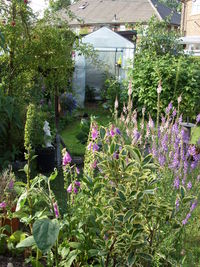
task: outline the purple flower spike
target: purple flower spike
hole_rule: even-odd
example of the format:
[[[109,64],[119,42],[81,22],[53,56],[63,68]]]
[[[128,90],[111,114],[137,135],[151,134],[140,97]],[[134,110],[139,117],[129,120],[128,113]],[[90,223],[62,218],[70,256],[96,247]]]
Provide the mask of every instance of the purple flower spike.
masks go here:
[[[190,189],[192,188],[192,184],[190,180],[187,185],[187,189],[191,190]]]
[[[176,203],[176,210],[178,210],[180,205],[179,200],[177,197],[176,201],[175,205]]]
[[[192,204],[190,210],[191,213],[196,207],[197,205],[197,200],[195,200]]]
[[[166,109],[166,114],[168,115],[173,107],[172,103],[171,101]]]
[[[77,194],[78,194],[78,190],[75,186],[74,188],[74,193]]]
[[[182,222],[183,225],[186,225],[188,221],[191,216],[191,213],[188,213],[186,217]]]
[[[94,128],[92,128],[92,133],[91,136],[92,134],[92,139],[95,140],[98,136],[98,131],[96,127]]]
[[[70,163],[71,163],[72,159],[69,153],[67,152],[66,152],[63,158],[63,166],[65,166]]]
[[[0,208],[6,208],[7,205],[5,201],[4,201],[0,203]]]
[[[172,116],[175,117],[177,113],[176,108],[173,110]]]
[[[10,181],[8,186],[9,190],[12,190],[14,187],[14,180],[12,180]]]
[[[196,123],[200,123],[200,114],[198,114],[196,118]]]
[[[112,127],[110,131],[111,138],[112,137],[116,136],[115,135],[114,127]]]
[[[70,184],[67,189],[67,192],[70,193],[72,192],[72,184]]]
[[[174,181],[174,186],[177,190],[178,188],[179,190],[180,182],[178,175]]]
[[[58,218],[59,217],[59,213],[57,203],[54,203],[53,205],[56,218]]]
[[[75,185],[78,187],[82,186],[80,185],[82,184],[78,181],[75,181]]]
[[[120,128],[116,128],[115,130],[116,134],[121,135],[121,133],[119,129]]]
[[[88,150],[91,150],[92,146],[92,142],[90,142],[88,146]]]
[[[195,156],[196,154],[196,147],[194,146],[190,146],[188,150],[188,152],[191,156]]]

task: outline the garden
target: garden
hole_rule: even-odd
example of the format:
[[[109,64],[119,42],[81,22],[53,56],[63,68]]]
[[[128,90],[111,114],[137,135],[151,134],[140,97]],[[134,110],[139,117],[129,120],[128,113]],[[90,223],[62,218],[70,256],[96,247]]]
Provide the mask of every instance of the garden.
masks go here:
[[[0,2],[0,173],[0,266],[69,267],[119,267],[200,266],[200,210],[199,206],[200,194],[200,60],[190,55],[185,55],[181,46],[178,42],[178,32],[169,29],[167,21],[160,22],[153,18],[149,21],[148,27],[143,35],[143,25],[138,25],[139,39],[133,67],[129,68],[127,80],[120,82],[117,77],[107,76],[100,101],[95,101],[91,91],[86,92],[86,101],[84,109],[78,107],[72,88],[72,79],[74,68],[73,53],[77,51],[95,60],[95,55],[91,48],[81,43],[65,22],[58,19],[53,8],[49,8],[43,18],[39,19],[33,12],[26,1],[13,0]]]

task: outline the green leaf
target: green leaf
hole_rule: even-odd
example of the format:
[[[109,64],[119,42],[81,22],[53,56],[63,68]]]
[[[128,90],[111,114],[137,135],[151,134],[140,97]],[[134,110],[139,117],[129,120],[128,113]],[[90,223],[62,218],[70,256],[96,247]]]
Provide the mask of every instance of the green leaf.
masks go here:
[[[17,248],[21,248],[32,247],[35,243],[34,237],[32,236],[30,236],[28,237],[19,243],[16,247]]]
[[[81,243],[77,242],[70,242],[69,245],[72,249],[73,248],[80,249],[81,245]]]
[[[126,201],[126,198],[124,194],[122,193],[124,192],[118,191],[118,194],[120,198],[122,201]]]
[[[100,131],[100,135],[101,139],[104,139],[106,132],[104,128],[101,128]]]
[[[133,214],[133,210],[128,210],[130,211],[127,211],[124,217],[124,222],[127,222]]]
[[[131,252],[128,257],[128,266],[131,266],[129,267],[133,266],[134,262],[135,264],[136,257],[135,257],[133,252]]]
[[[78,254],[78,251],[74,250],[75,251],[71,251],[64,266],[66,267],[70,267],[71,266],[73,262],[76,258]]]
[[[57,178],[58,173],[57,169],[54,169],[54,172],[50,175],[49,180],[51,181],[55,180],[56,176]]]
[[[138,256],[141,257],[147,261],[152,261],[153,257],[149,254],[145,253],[138,253]]]
[[[20,197],[17,202],[16,211],[16,212],[20,210],[24,205],[27,199],[27,191],[25,191]]]
[[[55,243],[58,237],[59,231],[59,224],[57,220],[56,219],[52,220],[48,219],[40,219],[42,220],[37,220],[33,225],[33,234],[37,247],[44,253],[50,250]]]

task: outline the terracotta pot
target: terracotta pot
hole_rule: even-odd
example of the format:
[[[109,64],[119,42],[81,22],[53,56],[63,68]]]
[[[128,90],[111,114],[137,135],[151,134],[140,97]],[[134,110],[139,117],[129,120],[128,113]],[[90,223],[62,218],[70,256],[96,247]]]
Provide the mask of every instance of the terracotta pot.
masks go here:
[[[5,230],[4,233],[9,236],[11,235],[11,233],[16,232],[18,229],[19,231],[19,220],[20,219],[16,218],[11,219],[7,218],[7,212],[5,208],[2,212],[3,214],[4,212],[4,216],[0,219],[0,227],[6,226],[6,225],[10,226],[11,230],[11,232],[10,234],[9,232]],[[13,212],[15,212],[16,207],[14,207],[10,210]]]

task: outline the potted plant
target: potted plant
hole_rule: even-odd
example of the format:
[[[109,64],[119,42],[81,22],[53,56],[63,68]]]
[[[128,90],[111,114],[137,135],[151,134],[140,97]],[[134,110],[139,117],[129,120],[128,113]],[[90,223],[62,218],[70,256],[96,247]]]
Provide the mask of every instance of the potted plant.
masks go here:
[[[9,235],[11,234],[19,229],[19,220],[16,218],[14,218],[13,213],[15,212],[16,206],[16,197],[17,195],[14,186],[15,180],[15,176],[13,172],[9,169],[4,170],[0,175],[0,185],[1,183],[0,190],[0,228],[3,229],[3,233],[0,234],[4,234]]]

